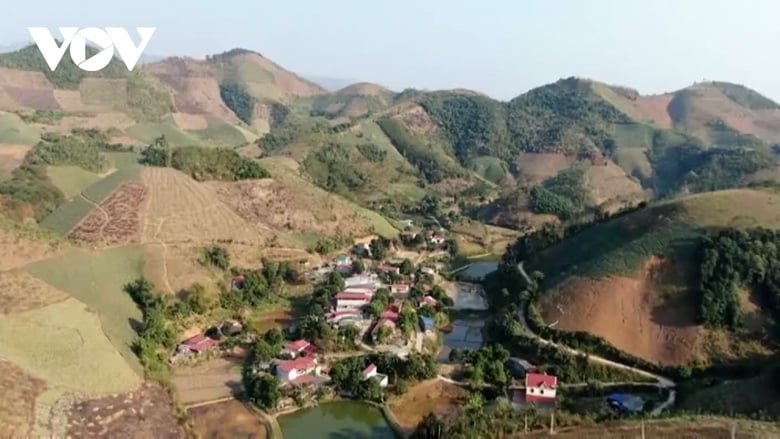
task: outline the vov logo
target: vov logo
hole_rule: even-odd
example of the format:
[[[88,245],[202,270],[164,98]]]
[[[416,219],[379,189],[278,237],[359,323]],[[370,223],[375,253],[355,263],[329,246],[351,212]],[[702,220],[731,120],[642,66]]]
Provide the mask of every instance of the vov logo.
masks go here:
[[[141,37],[140,44],[136,46],[126,29],[119,27],[106,27],[105,30],[99,28],[91,27],[80,29],[76,27],[59,27],[63,43],[59,46],[49,30],[44,27],[30,27],[28,29],[34,41],[49,67],[53,71],[57,68],[65,52],[69,48],[72,61],[82,70],[92,72],[100,71],[110,63],[114,55],[115,48],[129,70],[133,70],[156,29],[152,27],[137,27],[136,30]],[[87,41],[101,50],[87,60]]]

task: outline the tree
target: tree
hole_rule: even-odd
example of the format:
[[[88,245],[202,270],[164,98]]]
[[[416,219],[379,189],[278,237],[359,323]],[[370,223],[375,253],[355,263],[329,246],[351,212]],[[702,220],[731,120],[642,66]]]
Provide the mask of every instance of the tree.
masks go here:
[[[212,265],[223,270],[227,270],[230,266],[230,257],[227,249],[223,247],[219,246],[209,246],[204,249],[204,260],[206,264]]]
[[[360,399],[377,402],[384,402],[384,394],[379,381],[375,378],[365,380],[361,381],[358,387],[357,396]]]
[[[261,338],[256,341],[252,348],[252,358],[257,361],[264,362],[268,362],[275,357],[279,350],[270,344],[264,339]]]
[[[400,266],[400,273],[406,275],[411,275],[415,270],[415,269],[414,265],[410,259],[406,258],[402,262]]]
[[[441,418],[435,413],[431,412],[422,419],[410,436],[410,439],[444,439],[448,437],[447,432],[447,427]]]
[[[386,256],[387,252],[387,248],[385,243],[382,239],[376,238],[378,239],[373,239],[370,243],[370,249],[373,260],[383,260]]]
[[[281,348],[284,338],[281,332],[276,327],[267,331],[263,334],[263,338],[270,346],[275,347]]]
[[[251,372],[244,373],[244,387],[247,399],[251,402],[265,409],[271,409],[276,407],[281,395],[278,387],[280,383],[276,377],[269,375],[257,375]]]
[[[197,314],[201,314],[207,311],[211,307],[212,303],[204,286],[200,283],[196,283],[191,286],[187,295],[186,301],[193,312]]]
[[[364,273],[365,269],[365,267],[361,259],[355,259],[352,263],[352,271],[355,273],[360,274]]]
[[[377,331],[376,339],[376,343],[379,344],[384,344],[389,338],[392,334],[392,329],[387,326],[381,326]]]

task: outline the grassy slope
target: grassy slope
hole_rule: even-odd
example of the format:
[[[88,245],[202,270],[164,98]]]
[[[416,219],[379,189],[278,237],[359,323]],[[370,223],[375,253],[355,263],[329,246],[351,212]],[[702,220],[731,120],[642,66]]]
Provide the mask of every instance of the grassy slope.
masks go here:
[[[130,347],[136,335],[132,325],[139,323],[142,318],[140,311],[135,304],[123,290],[123,286],[142,275],[144,250],[142,246],[126,246],[95,252],[78,249],[72,250],[60,256],[32,264],[26,268],[29,273],[83,302],[98,313],[104,331],[112,343],[129,364],[139,372],[140,366]]]
[[[685,254],[693,240],[708,228],[728,226],[751,226],[780,227],[780,194],[744,189],[698,194],[675,201],[662,203],[598,225],[543,252],[531,267],[543,271],[552,283],[573,275],[583,275],[591,277],[599,277],[611,274],[633,275],[645,260],[653,254],[671,255],[679,252]]]
[[[137,163],[138,155],[131,153],[105,153],[116,170],[104,178],[97,180],[92,184],[83,188],[80,193],[84,196],[74,196],[72,200],[67,201],[40,222],[41,227],[64,236],[93,210],[94,206],[90,201],[99,204],[124,182],[138,180],[142,166]],[[89,201],[85,200],[85,196]]]
[[[40,133],[35,129],[27,125],[16,116],[8,114],[0,114],[0,143],[9,144],[14,144],[35,145],[40,139]]]
[[[97,174],[87,171],[77,166],[49,166],[47,169],[47,174],[49,178],[56,187],[62,191],[67,200],[77,194],[100,179]]]
[[[185,146],[202,145],[203,143],[199,138],[178,128],[173,122],[164,122],[162,123],[141,123],[128,128],[126,131],[130,135],[145,143],[151,143],[153,140],[163,134],[171,146]]]
[[[34,310],[0,319],[0,354],[34,374],[46,380],[48,385],[60,387],[80,393],[93,394],[123,392],[131,390],[141,382],[140,377],[122,358],[103,333],[104,328],[91,309],[75,299],[68,300]]]

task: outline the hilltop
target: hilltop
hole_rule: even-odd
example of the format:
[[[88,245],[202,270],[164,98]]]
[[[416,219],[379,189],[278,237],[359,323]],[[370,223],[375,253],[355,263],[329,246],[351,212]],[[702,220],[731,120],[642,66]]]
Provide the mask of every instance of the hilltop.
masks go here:
[[[631,89],[578,78],[561,79],[503,102],[469,90],[424,91],[411,89],[395,92],[377,84],[361,82],[330,92],[253,51],[238,48],[202,59],[172,57],[145,65],[130,74],[116,61],[97,74],[81,72],[66,58],[58,72],[50,72],[33,46],[0,56],[0,144],[10,145],[1,154],[15,162],[46,133],[68,134],[74,128],[96,128],[108,134],[111,141],[141,148],[163,135],[171,146],[241,147],[253,157],[292,157],[306,180],[364,206],[396,213],[416,213],[423,198],[438,200],[438,215],[458,220],[468,218],[514,229],[531,229],[546,221],[570,219],[617,210],[644,201],[777,181],[780,171],[775,143],[780,141],[780,110],[777,104],[744,86],[722,82],[702,83],[664,95],[644,96]]]

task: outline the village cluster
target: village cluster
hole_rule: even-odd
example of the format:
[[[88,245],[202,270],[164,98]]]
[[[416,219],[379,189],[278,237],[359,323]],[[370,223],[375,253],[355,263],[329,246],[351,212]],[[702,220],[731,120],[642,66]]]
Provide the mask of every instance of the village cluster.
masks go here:
[[[323,312],[322,318],[335,332],[351,327],[354,335],[354,352],[326,352],[313,340],[294,338],[295,331],[288,331],[290,339],[279,345],[271,360],[255,362],[251,370],[258,376],[275,376],[281,388],[315,390],[331,382],[330,369],[332,363],[348,356],[362,356],[368,353],[385,352],[404,359],[412,352],[423,352],[426,340],[443,342],[437,349],[439,362],[447,362],[452,348],[474,350],[482,346],[481,325],[469,327],[466,320],[449,321],[449,333],[440,338],[436,317],[453,307],[453,300],[438,283],[442,265],[434,263],[409,267],[410,261],[392,258],[378,261],[371,259],[371,246],[365,242],[354,246],[351,253],[338,254],[328,264],[309,270],[308,277],[315,282],[324,279],[332,272],[338,272],[343,278],[343,285]],[[545,373],[524,359],[511,357],[506,364],[516,384],[512,388],[510,400],[516,408],[531,404],[541,407],[555,407],[559,382],[555,375]],[[243,333],[241,324],[234,320],[226,320],[204,332],[184,340],[171,358],[172,362],[202,354],[219,346],[220,340]],[[615,393],[605,399],[608,405],[621,412],[639,412],[645,405],[640,397]],[[420,233],[404,230],[401,237],[406,243],[423,237],[427,248],[439,248],[447,242],[442,234],[431,231]],[[379,370],[376,364],[370,363],[362,370],[361,381],[375,380],[381,388],[387,387],[393,371]],[[413,330],[401,327],[402,310],[414,309]],[[466,293],[481,296],[481,285],[461,283]],[[232,291],[240,290],[245,279],[239,274],[230,280]],[[366,263],[367,267],[357,270],[356,266]],[[374,300],[380,295],[384,295],[383,301]],[[471,332],[479,333],[472,339]],[[248,335],[245,341],[253,341]],[[280,406],[290,406],[292,402]]]

